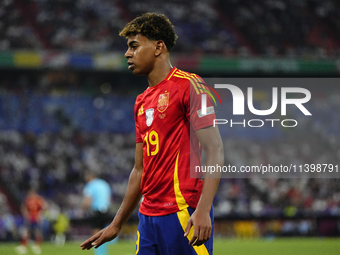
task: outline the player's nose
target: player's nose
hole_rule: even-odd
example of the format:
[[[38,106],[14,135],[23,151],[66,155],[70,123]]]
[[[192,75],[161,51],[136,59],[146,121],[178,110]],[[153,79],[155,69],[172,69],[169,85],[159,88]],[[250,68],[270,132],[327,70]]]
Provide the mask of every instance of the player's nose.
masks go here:
[[[132,51],[130,49],[129,47],[125,54],[125,56],[124,54],[125,58],[131,58],[132,56]]]

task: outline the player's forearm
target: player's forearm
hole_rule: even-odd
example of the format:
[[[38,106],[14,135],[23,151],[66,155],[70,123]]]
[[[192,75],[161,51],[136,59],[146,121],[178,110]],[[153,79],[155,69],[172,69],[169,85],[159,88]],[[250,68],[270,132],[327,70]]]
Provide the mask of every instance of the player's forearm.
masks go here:
[[[211,206],[218,186],[220,179],[221,175],[222,174],[217,172],[212,174],[208,173],[206,173],[205,177],[204,175],[203,186],[200,199],[197,206],[197,209],[205,211],[210,212]],[[213,146],[210,147],[205,150],[207,156],[206,165],[209,166],[214,166],[218,165],[222,167],[224,164],[224,153],[222,143],[221,145]]]
[[[115,217],[110,225],[110,226],[115,227],[121,229],[123,226],[127,221],[138,204],[142,196],[142,194],[140,188],[141,178],[142,176],[142,172],[134,168],[131,173],[130,175],[126,193],[122,203]]]
[[[219,178],[205,178],[203,184],[202,193],[201,191],[201,196],[196,209],[201,211],[210,212],[212,203],[220,180]]]

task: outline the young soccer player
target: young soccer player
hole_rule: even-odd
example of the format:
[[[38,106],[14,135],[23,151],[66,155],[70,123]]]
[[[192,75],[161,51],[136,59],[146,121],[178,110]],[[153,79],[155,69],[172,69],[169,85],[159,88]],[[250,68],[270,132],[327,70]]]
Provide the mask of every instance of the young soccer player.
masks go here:
[[[136,75],[146,75],[150,86],[136,99],[135,106],[136,141],[135,164],[130,175],[128,186],[124,199],[115,217],[110,225],[91,237],[81,244],[82,249],[96,248],[116,237],[143,196],[139,211],[139,224],[137,234],[136,254],[144,255],[157,254],[186,254],[212,254],[213,216],[212,203],[220,178],[190,178],[190,160],[199,165],[200,154],[198,144],[206,151],[206,165],[223,165],[224,161],[223,147],[218,128],[212,126],[215,115],[213,111],[208,111],[206,115],[199,114],[200,104],[195,104],[190,100],[200,99],[203,90],[199,89],[201,79],[197,75],[182,71],[171,65],[170,60],[170,52],[177,38],[173,26],[167,17],[161,14],[146,13],[127,24],[120,35],[127,38],[128,49],[125,55],[130,70]],[[211,109],[211,102],[208,102],[208,108]]]
[[[27,196],[22,204],[21,209],[24,219],[24,228],[21,243],[22,244],[15,249],[18,254],[26,254],[28,245],[32,233],[35,239],[35,243],[32,247],[32,251],[36,254],[41,254],[41,245],[43,240],[42,229],[43,218],[42,215],[43,211],[47,209],[47,204],[45,200],[38,194],[34,188],[29,190],[29,191]]]

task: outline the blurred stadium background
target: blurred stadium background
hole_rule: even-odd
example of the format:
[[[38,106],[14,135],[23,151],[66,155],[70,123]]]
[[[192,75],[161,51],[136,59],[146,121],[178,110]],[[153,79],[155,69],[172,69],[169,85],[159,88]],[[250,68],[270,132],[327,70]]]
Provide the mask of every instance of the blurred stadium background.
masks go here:
[[[47,241],[53,237],[53,223],[62,210],[72,220],[67,240],[78,240],[90,234],[90,228],[80,207],[84,183],[83,176],[84,169],[94,169],[112,185],[113,215],[123,199],[128,177],[133,164],[135,141],[133,111],[135,97],[147,87],[146,77],[135,77],[128,71],[124,54],[126,50],[126,40],[117,36],[120,29],[137,15],[149,11],[164,13],[174,22],[179,39],[172,53],[173,66],[208,77],[340,77],[340,3],[335,0],[266,0],[252,1],[240,0],[160,1],[104,0],[1,0],[0,6],[0,241],[18,241],[22,219],[19,208],[29,186],[38,186],[40,194],[48,200],[49,210],[45,216],[44,234]],[[340,179],[222,179],[214,202],[216,215],[215,236],[223,238],[302,236],[319,237],[340,236]],[[223,134],[227,162],[233,165],[291,161],[310,164],[316,161],[340,162],[340,92],[338,87],[325,90],[321,86],[309,88],[312,94],[311,109],[314,118],[289,132],[279,127],[264,129],[259,133],[246,128],[240,132]],[[122,233],[120,239],[134,239],[137,217],[136,211]],[[253,99],[259,101],[272,96],[265,90]]]

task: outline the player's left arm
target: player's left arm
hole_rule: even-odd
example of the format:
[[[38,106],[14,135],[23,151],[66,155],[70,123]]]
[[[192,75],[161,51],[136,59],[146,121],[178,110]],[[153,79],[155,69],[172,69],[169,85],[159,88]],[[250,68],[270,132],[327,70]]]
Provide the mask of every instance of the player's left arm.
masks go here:
[[[84,210],[88,210],[86,209],[90,208],[92,202],[92,198],[89,196],[85,195],[82,202],[81,206]]]
[[[212,204],[220,179],[220,173],[215,173],[215,175],[211,175],[207,178],[205,177],[203,181],[203,186],[201,195],[196,209],[188,221],[185,232],[185,236],[188,236],[190,230],[193,225],[194,228],[193,235],[189,242],[190,245],[195,245],[199,246],[201,245],[210,239],[211,235],[212,228],[210,216],[210,212]],[[224,153],[222,140],[219,132],[218,127],[211,126],[206,128],[200,129],[195,132],[199,141],[206,154],[206,166],[214,166],[218,165],[222,167],[224,164]]]

